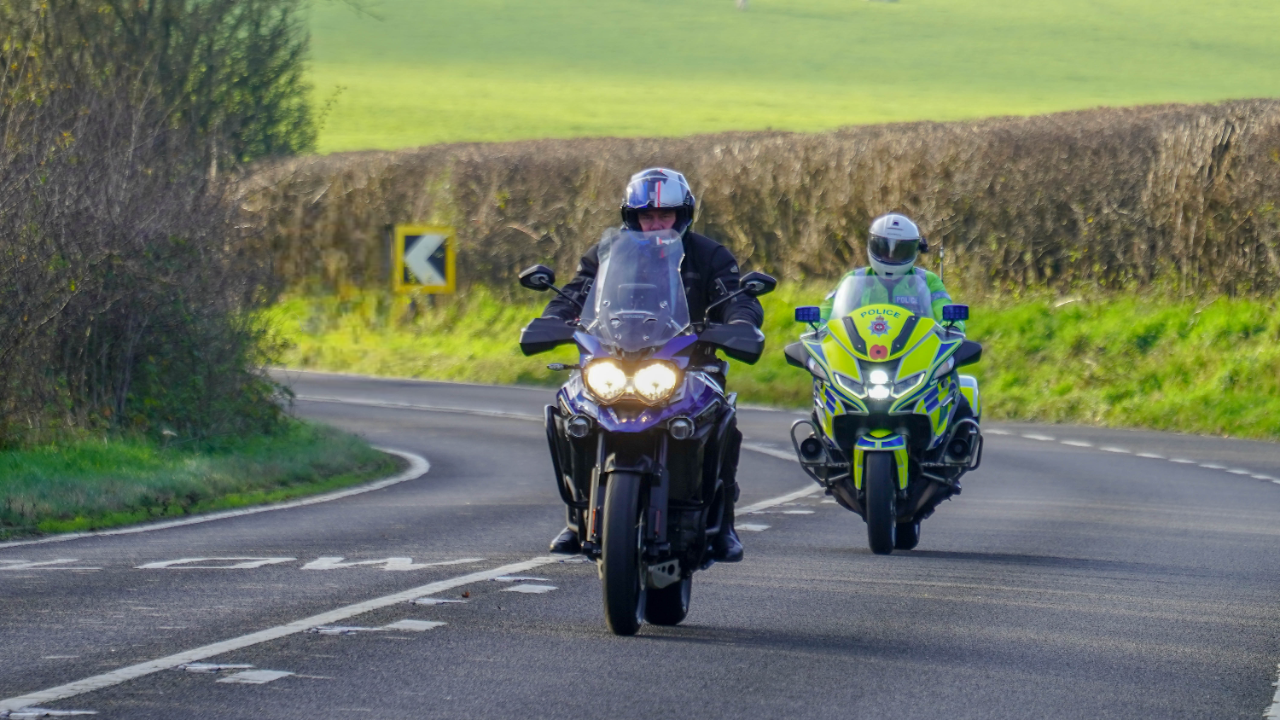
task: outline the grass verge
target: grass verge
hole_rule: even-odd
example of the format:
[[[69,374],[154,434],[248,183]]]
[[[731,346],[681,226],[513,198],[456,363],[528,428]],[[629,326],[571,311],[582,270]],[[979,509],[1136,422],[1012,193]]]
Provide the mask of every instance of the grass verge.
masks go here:
[[[191,450],[163,448],[149,440],[137,438],[82,439],[33,448],[0,452],[0,540],[29,535],[103,529],[153,520],[276,502],[346,487],[390,474],[400,467],[403,461],[376,451],[361,439],[331,428],[292,421],[282,433],[227,442],[214,449]]]
[[[1129,295],[1062,299],[1049,295],[973,302],[968,336],[984,344],[983,362],[969,370],[981,380],[987,418],[1089,424],[1280,440],[1280,320],[1274,299],[1169,300],[1165,297]],[[330,296],[291,296],[271,311],[279,329],[292,344],[284,359],[290,367],[445,380],[554,385],[563,377],[544,368],[548,362],[576,360],[571,347],[530,359],[521,355],[516,344],[521,326],[540,311],[542,298],[529,295],[509,301],[482,287],[465,294],[412,309],[406,300],[375,292]],[[807,375],[786,365],[780,349],[802,329],[791,320],[794,305],[817,303],[827,289],[816,285],[787,284],[764,300],[769,348],[757,366],[735,363],[729,381],[744,402],[792,407],[806,406],[811,388]]]

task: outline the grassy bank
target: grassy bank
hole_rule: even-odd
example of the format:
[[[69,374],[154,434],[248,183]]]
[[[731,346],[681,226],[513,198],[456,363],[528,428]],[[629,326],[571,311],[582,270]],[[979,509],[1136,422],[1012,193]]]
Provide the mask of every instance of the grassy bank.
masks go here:
[[[1280,77],[1274,71],[1280,52],[1274,38],[1280,7],[1268,0],[1237,0],[1228,7],[1194,0],[1042,0],[919,0],[897,3],[832,0],[752,0],[744,13],[728,0],[624,0],[512,2],[505,0],[379,0],[363,15],[346,3],[313,3],[310,24],[316,101],[330,106],[319,140],[320,151],[406,147],[441,142],[589,136],[670,136],[749,129],[821,130],[844,125],[927,119],[948,120],[1093,107],[1275,96],[1280,92]]]
[[[0,539],[26,535],[100,529],[152,520],[279,501],[340,488],[392,473],[401,462],[373,449],[359,438],[328,428],[293,421],[279,434],[229,442],[215,449],[163,448],[148,440],[135,438],[89,438],[29,449],[0,452]]]
[[[1162,297],[1120,296],[1068,299],[1042,297],[974,302],[968,336],[984,344],[984,359],[972,372],[981,380],[988,418],[1109,425],[1280,440],[1280,322],[1274,300],[1220,298],[1213,301],[1173,301]],[[505,301],[480,288],[463,297],[411,308],[405,300],[378,293],[288,298],[271,312],[292,347],[284,358],[291,367],[444,380],[555,385],[561,377],[545,369],[546,363],[574,359],[572,349],[525,359],[516,346],[520,326],[540,311],[540,303],[529,295]],[[744,402],[797,407],[807,405],[810,387],[806,376],[785,364],[780,348],[799,333],[791,317],[794,305],[817,303],[825,288],[787,284],[764,300],[770,348],[757,366],[735,365],[729,380]]]

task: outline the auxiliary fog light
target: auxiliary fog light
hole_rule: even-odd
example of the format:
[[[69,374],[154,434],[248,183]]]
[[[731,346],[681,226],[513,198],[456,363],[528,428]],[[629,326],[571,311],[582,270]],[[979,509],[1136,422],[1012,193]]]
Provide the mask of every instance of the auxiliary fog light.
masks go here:
[[[577,439],[585,438],[590,433],[592,425],[591,421],[588,417],[581,415],[576,415],[568,419],[565,424],[566,432],[570,437]]]
[[[671,420],[668,424],[669,431],[673,439],[678,440],[687,440],[693,436],[695,427],[693,422],[689,418],[683,417],[678,417]]]
[[[601,400],[607,402],[614,400],[622,396],[626,389],[627,377],[625,373],[617,363],[611,360],[599,360],[588,364],[583,374],[584,381],[588,389]]]
[[[664,399],[674,392],[679,378],[677,370],[667,363],[661,362],[652,362],[639,369],[635,374],[633,380],[635,390],[645,402],[654,403]]]

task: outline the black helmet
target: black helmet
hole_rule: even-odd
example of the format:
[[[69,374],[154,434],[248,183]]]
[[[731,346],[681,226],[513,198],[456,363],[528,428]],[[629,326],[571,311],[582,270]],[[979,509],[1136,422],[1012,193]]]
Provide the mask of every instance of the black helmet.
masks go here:
[[[621,215],[624,226],[635,231],[641,230],[638,217],[639,211],[650,209],[674,209],[677,214],[676,225],[672,228],[682,235],[692,222],[696,201],[685,178],[681,173],[666,168],[649,168],[633,175],[628,183],[621,207]]]

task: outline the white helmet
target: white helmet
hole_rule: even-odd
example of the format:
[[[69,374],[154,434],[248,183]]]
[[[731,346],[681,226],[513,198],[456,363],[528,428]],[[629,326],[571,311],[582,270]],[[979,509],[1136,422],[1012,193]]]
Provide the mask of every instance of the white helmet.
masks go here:
[[[891,213],[877,218],[872,222],[868,242],[868,258],[871,266],[876,274],[888,278],[897,279],[910,272],[918,255],[925,246],[917,225],[903,214]]]

